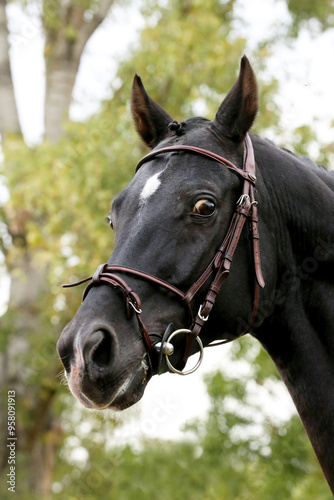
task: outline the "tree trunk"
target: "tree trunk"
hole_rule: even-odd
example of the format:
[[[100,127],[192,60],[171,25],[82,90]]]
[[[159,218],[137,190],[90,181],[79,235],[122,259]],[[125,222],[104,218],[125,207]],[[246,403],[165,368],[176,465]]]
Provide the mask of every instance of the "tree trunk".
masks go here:
[[[8,311],[1,320],[3,337],[8,339],[1,357],[6,361],[5,369],[0,371],[4,377],[1,381],[3,405],[1,409],[3,436],[7,440],[6,403],[8,390],[15,391],[16,463],[16,491],[19,496],[29,490],[34,497],[47,500],[51,497],[52,475],[56,453],[61,441],[62,435],[60,420],[53,408],[53,402],[60,388],[56,375],[60,370],[60,364],[55,352],[55,340],[50,332],[51,324],[43,318],[43,299],[49,295],[48,276],[48,266],[39,262],[33,255],[26,238],[26,225],[30,219],[30,214],[24,210],[10,211],[7,222],[13,243],[7,254],[7,264],[11,277],[11,291]],[[5,444],[1,449],[0,462],[3,477],[9,473],[8,456],[8,449]],[[32,340],[33,334],[40,334],[41,340],[37,349]]]
[[[10,64],[9,53],[8,29],[7,25],[6,0],[0,0],[0,130],[2,141],[7,134],[13,134],[20,135],[21,131],[18,116],[15,98]],[[0,471],[6,473],[8,465],[7,430],[7,399],[9,363],[7,346],[2,345],[0,353],[0,422],[1,432]],[[6,484],[7,478],[3,484]],[[1,328],[2,335],[4,333]]]
[[[20,134],[21,130],[19,122],[17,109],[15,99],[11,72],[9,56],[8,27],[7,29],[6,0],[0,0],[0,132],[3,138],[6,133]]]
[[[46,82],[45,113],[45,138],[54,142],[58,141],[63,134],[63,125],[66,121],[68,117],[68,112],[71,102],[73,89],[76,77],[78,66],[78,61],[72,61],[70,62],[59,59],[53,62],[53,68],[47,71]]]
[[[84,47],[91,36],[105,18],[114,0],[100,0],[96,10],[90,21],[85,20],[85,10],[84,5],[72,1],[66,2],[60,2],[58,17],[58,24],[50,23],[45,6],[44,11],[44,26],[46,34],[46,45],[45,54],[47,75],[46,80],[45,109],[45,138],[55,142],[63,135],[63,125],[67,119],[76,77]]]

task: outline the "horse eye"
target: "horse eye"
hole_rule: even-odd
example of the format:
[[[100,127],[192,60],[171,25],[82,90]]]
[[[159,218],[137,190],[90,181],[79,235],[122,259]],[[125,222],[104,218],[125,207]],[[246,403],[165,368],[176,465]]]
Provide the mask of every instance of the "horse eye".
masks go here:
[[[202,199],[197,201],[192,210],[192,214],[197,214],[205,216],[209,216],[213,214],[215,210],[215,204],[211,201],[206,199]]]
[[[111,220],[110,216],[107,216],[105,220],[110,226],[112,230],[114,228],[113,225],[112,218]]]

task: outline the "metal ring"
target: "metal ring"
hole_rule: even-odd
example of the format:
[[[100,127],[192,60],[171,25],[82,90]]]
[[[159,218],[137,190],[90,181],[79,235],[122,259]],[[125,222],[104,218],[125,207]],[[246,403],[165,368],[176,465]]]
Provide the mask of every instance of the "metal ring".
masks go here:
[[[165,355],[166,361],[168,367],[171,371],[180,375],[187,375],[192,373],[197,370],[202,362],[203,359],[204,349],[201,339],[197,336],[198,337],[194,337],[195,339],[198,343],[200,350],[200,356],[195,366],[189,370],[185,371],[181,371],[176,369],[171,363],[169,359],[168,355]],[[170,342],[173,337],[182,333],[186,333],[187,334],[192,332],[188,329],[180,329],[173,332],[166,341]]]

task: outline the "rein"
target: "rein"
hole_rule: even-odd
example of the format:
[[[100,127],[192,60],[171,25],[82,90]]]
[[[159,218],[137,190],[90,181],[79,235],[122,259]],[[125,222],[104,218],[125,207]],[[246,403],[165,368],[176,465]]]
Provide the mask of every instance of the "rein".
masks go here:
[[[255,278],[255,284],[252,315],[248,325],[240,336],[244,335],[253,324],[258,309],[259,289],[265,286],[262,274],[260,258],[257,207],[258,203],[255,198],[256,170],[253,146],[248,133],[245,139],[245,147],[243,161],[243,169],[238,168],[231,162],[223,157],[204,149],[191,146],[181,145],[170,146],[153,151],[142,158],[137,165],[136,172],[143,164],[161,154],[182,151],[203,156],[217,161],[238,175],[243,178],[243,188],[228,229],[224,239],[210,263],[194,284],[184,293],[176,287],[161,279],[148,273],[127,267],[104,264],[100,265],[93,276],[72,284],[63,285],[63,287],[72,287],[90,281],[84,292],[82,301],[86,298],[88,291],[94,286],[105,283],[121,290],[126,300],[128,315],[133,311],[136,315],[141,333],[152,364],[152,356],[156,350],[159,354],[157,373],[160,373],[162,356],[165,355],[167,365],[171,371],[183,375],[191,373],[197,369],[203,357],[203,346],[199,336],[204,325],[208,320],[216,299],[224,282],[228,276],[235,251],[240,238],[245,221],[249,220],[250,232],[253,248],[253,255]],[[166,330],[161,341],[153,345],[150,337],[141,317],[142,309],[140,298],[123,279],[114,273],[123,273],[138,277],[163,288],[175,294],[183,303],[188,310],[191,324],[190,329],[180,329],[173,332],[170,324]],[[183,358],[177,368],[171,364],[169,357],[173,352],[173,346],[169,341],[179,334],[186,335],[186,344]],[[192,313],[191,302],[197,293],[212,275],[214,276],[204,300],[199,309],[195,319]],[[187,371],[182,371],[191,352],[192,343],[195,339],[198,343],[200,350],[200,358],[195,367]],[[230,341],[224,340],[209,345],[217,345]]]

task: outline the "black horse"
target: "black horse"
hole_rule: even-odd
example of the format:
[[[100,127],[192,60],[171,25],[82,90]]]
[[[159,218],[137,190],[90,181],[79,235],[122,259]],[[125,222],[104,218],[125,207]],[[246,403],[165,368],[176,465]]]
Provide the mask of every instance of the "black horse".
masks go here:
[[[213,121],[197,117],[178,124],[148,96],[138,76],[134,79],[131,98],[134,121],[141,138],[154,150],[139,163],[134,179],[113,201],[109,217],[116,236],[115,249],[108,263],[99,267],[85,293],[85,299],[73,319],[64,329],[58,342],[58,349],[72,393],[88,408],[121,410],[135,404],[142,396],[146,385],[152,375],[169,370],[182,373],[188,356],[214,341],[230,341],[248,331],[259,340],[273,360],[294,401],[330,486],[334,492],[334,278],[334,177],[326,169],[254,135],[247,136],[258,110],[258,99],[256,79],[247,58],[243,56],[238,79],[222,103]],[[250,231],[243,225],[248,220]]]

